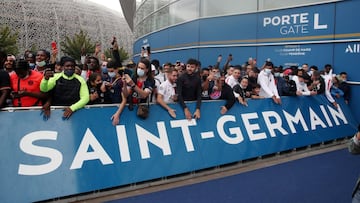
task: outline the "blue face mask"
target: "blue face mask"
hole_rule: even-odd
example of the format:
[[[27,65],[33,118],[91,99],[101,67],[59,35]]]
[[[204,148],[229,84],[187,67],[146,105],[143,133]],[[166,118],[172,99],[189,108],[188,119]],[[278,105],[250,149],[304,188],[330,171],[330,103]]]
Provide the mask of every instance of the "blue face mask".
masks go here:
[[[138,70],[137,68],[137,74],[140,78],[141,77],[145,75],[145,71],[139,68]]]
[[[64,73],[67,77],[71,77],[75,72],[75,70],[73,69],[66,69],[65,71],[64,69]]]
[[[35,63],[29,63],[29,65],[30,69],[34,69],[35,67]]]

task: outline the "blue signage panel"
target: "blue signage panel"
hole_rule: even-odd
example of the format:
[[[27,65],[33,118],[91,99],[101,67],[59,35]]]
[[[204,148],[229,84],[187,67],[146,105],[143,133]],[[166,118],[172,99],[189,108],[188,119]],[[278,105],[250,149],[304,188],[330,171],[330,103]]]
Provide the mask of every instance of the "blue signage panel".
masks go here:
[[[334,16],[335,4],[324,4],[322,5],[290,9],[286,9],[277,11],[258,13],[258,34],[257,39],[261,42],[271,42],[286,41],[288,37],[290,41],[318,40],[323,39],[333,39],[334,21],[335,17]],[[319,36],[315,38],[311,36]],[[273,38],[279,38],[274,40]]]
[[[260,68],[268,57],[276,66],[282,65],[284,68],[292,66],[300,66],[304,63],[306,63],[310,66],[314,65],[318,66],[319,70],[322,70],[325,64],[333,64],[333,44],[302,44],[300,45],[290,45],[268,46],[258,47],[258,65]]]
[[[335,34],[346,34],[345,36],[341,36],[338,38],[350,38],[354,37],[358,39],[359,38],[360,28],[359,26],[356,26],[358,18],[359,20],[360,18],[360,1],[356,0],[348,0],[336,4],[336,17],[335,30]],[[357,35],[352,35],[352,34],[356,34]]]
[[[199,28],[200,35],[199,39],[202,45],[230,44],[231,45],[245,43],[255,43],[256,39],[256,34],[257,28],[256,24],[257,16],[256,12],[251,14],[246,14],[227,16],[212,18],[207,18],[201,19]]]
[[[351,135],[356,131],[357,123],[351,114],[349,107],[340,100],[338,108],[332,107],[322,95],[314,97],[283,97],[283,105],[276,105],[270,99],[256,100],[249,100],[249,106],[245,107],[237,104],[224,115],[220,115],[220,108],[225,101],[203,102],[201,108],[201,119],[188,121],[184,117],[183,112],[178,104],[170,104],[177,112],[177,119],[171,119],[167,112],[157,105],[151,105],[149,118],[145,120],[137,118],[134,111],[125,110],[121,116],[119,125],[111,126],[110,116],[116,111],[116,107],[91,108],[78,110],[69,120],[62,120],[62,110],[53,110],[50,120],[43,121],[39,111],[27,111],[1,112],[0,117],[1,135],[0,172],[1,184],[0,197],[3,202],[32,202],[119,186],[197,170],[238,161],[250,158]],[[195,103],[189,103],[189,108],[194,111]]]

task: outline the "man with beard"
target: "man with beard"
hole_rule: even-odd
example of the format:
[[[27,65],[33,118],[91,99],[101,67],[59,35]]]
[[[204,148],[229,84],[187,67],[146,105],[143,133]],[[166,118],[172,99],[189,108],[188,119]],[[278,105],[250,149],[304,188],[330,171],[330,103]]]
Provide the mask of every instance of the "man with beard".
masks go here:
[[[157,103],[161,105],[163,108],[167,110],[169,114],[172,118],[176,118],[176,115],[175,110],[168,106],[167,103],[174,102],[178,101],[177,100],[176,87],[176,83],[178,76],[178,71],[174,68],[170,68],[166,74],[167,74],[167,80],[164,82],[160,84],[157,96]]]
[[[16,59],[14,55],[8,54],[5,61],[3,66],[6,72],[8,72],[9,76],[10,75],[14,73],[15,64],[15,61]]]
[[[200,75],[195,72],[199,67],[199,61],[195,59],[190,58],[187,62],[186,67],[186,72],[179,77],[177,81],[177,86],[178,100],[182,108],[183,108],[186,119],[191,120],[192,118],[199,119],[200,119],[201,94],[202,92],[201,84],[201,80],[199,76]],[[189,109],[185,103],[185,101],[197,101],[196,104],[196,109],[194,113],[192,115]]]

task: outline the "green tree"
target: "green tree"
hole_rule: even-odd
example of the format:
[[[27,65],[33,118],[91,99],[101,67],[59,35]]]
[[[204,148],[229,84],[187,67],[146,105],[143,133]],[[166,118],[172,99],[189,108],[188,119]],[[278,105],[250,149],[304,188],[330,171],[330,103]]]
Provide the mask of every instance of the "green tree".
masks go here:
[[[18,32],[13,33],[8,25],[0,28],[0,49],[6,53],[9,54],[17,55],[18,53],[17,41],[18,37]]]
[[[80,32],[76,34],[73,38],[66,36],[64,41],[60,43],[61,47],[61,51],[65,53],[67,55],[74,58],[76,60],[80,60],[81,58],[81,52],[85,53],[93,53],[95,48],[95,43],[91,42],[91,40],[87,33],[82,30],[80,30]]]
[[[125,60],[129,59],[129,55],[126,50],[122,47],[120,47],[119,50],[120,59],[121,61],[119,62],[123,63]],[[112,53],[113,52],[109,49],[107,49],[104,53],[107,59],[108,58],[113,58]]]

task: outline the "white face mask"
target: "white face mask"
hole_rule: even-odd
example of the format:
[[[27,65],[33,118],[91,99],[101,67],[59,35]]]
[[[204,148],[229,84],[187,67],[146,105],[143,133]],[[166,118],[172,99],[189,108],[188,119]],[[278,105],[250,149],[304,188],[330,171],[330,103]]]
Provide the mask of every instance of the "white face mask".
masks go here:
[[[44,67],[46,64],[46,62],[44,61],[39,61],[41,62],[36,62],[36,65],[40,67]]]
[[[108,74],[110,78],[114,78],[116,75],[116,73],[114,72],[108,72]]]
[[[280,77],[280,73],[279,72],[275,72],[274,75],[276,77]]]
[[[139,68],[137,70],[137,75],[140,77],[144,76],[145,72],[145,71]]]
[[[86,81],[87,75],[87,71],[86,70],[82,70],[81,74],[81,78],[82,76]]]
[[[265,68],[264,71],[264,72],[267,76],[271,74],[271,69],[269,69]]]

